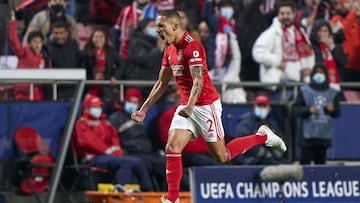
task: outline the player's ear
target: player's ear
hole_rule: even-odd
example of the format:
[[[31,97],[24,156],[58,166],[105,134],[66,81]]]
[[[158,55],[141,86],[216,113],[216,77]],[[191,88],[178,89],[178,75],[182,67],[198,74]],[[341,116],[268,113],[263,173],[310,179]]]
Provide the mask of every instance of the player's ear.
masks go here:
[[[177,29],[178,25],[179,24],[175,22],[174,24],[173,22],[173,31],[175,31]]]

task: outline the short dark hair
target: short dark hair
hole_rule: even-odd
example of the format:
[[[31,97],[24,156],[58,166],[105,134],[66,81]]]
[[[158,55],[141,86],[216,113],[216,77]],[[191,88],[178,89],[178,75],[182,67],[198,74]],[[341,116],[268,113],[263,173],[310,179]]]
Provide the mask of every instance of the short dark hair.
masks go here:
[[[290,7],[295,13],[296,11],[296,5],[293,1],[289,0],[283,0],[285,1],[280,1],[277,8],[277,13],[278,13],[281,7]]]
[[[29,33],[27,39],[27,43],[29,43],[33,40],[32,39],[36,38],[40,38],[43,42],[44,40],[44,35],[39,31],[33,31]]]
[[[180,22],[181,18],[179,14],[178,14],[177,10],[173,9],[171,10],[166,10],[160,13],[160,16],[164,16],[168,18],[174,18],[179,20]]]
[[[71,29],[70,28],[70,27],[69,23],[61,21],[57,22],[52,25],[52,28],[65,28],[67,30]]]

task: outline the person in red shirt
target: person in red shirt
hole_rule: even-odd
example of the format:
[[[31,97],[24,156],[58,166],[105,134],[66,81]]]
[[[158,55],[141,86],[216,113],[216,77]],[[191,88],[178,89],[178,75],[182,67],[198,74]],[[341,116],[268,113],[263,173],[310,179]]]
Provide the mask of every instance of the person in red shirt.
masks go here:
[[[177,12],[172,10],[162,12],[157,18],[156,23],[156,28],[159,35],[167,46],[164,51],[161,70],[160,68],[159,77],[148,97],[140,109],[131,115],[132,119],[138,122],[143,122],[149,109],[160,97],[165,91],[172,77],[174,77],[178,85],[181,96],[180,103],[175,112],[169,131],[169,138],[165,149],[166,153],[166,170],[168,189],[168,194],[167,199],[162,199],[163,203],[179,203],[179,191],[180,181],[182,174],[182,151],[189,141],[200,133],[208,144],[209,151],[214,159],[222,163],[225,163],[238,155],[244,153],[256,145],[264,144],[267,146],[279,147],[280,150],[286,151],[286,144],[266,126],[261,126],[256,134],[244,137],[234,139],[226,145],[224,139],[224,130],[221,121],[222,105],[218,94],[209,77],[207,68],[205,51],[200,42],[195,39],[187,32],[182,27],[180,17]]]
[[[135,176],[140,186],[142,191],[150,191],[154,189],[146,166],[144,161],[137,157],[124,154],[118,135],[117,131],[107,119],[106,115],[102,113],[101,105],[104,103],[98,97],[91,95],[84,98],[82,115],[77,121],[75,127],[72,142],[80,160],[84,161],[90,164],[90,166],[116,172],[116,184],[127,184],[134,183],[133,177]]]

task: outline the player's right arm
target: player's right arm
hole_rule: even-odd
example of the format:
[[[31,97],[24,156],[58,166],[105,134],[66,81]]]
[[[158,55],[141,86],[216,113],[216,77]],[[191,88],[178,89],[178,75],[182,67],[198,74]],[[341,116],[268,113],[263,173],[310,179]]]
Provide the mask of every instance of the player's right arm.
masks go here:
[[[134,120],[138,122],[142,122],[145,118],[146,114],[149,109],[164,93],[170,80],[172,77],[172,72],[170,68],[168,68],[162,67],[159,73],[159,75],[158,79],[154,85],[148,97],[140,109],[132,114],[131,117]]]

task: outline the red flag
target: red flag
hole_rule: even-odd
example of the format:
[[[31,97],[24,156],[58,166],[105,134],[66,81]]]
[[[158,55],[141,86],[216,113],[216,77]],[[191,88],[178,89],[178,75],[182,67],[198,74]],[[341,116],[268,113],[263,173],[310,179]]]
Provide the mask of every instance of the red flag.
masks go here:
[[[48,0],[23,0],[23,2],[19,4],[16,8],[16,10],[30,10],[40,8],[47,5],[48,4]]]

